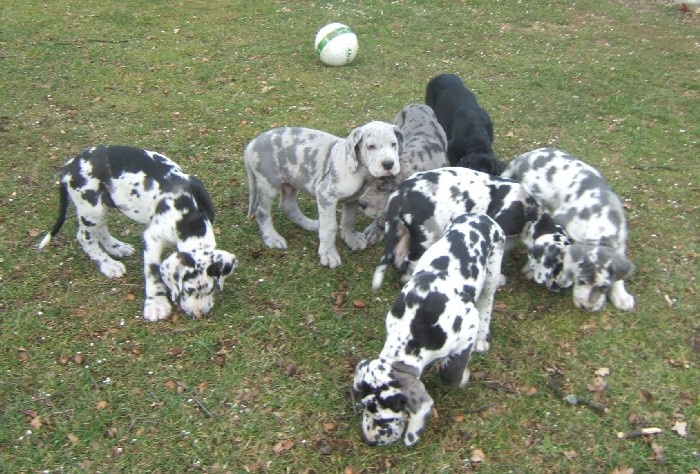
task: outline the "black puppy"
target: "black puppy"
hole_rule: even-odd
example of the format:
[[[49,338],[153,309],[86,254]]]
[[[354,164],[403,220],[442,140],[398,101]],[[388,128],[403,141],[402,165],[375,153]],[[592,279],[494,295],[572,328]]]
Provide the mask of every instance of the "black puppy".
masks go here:
[[[438,121],[443,128],[448,140],[447,156],[451,166],[459,166],[494,175],[500,175],[506,165],[496,157],[492,149],[493,137],[493,124],[487,112],[480,107],[474,94],[466,87],[458,76],[453,74],[440,74],[429,81],[426,90],[426,104],[433,109]]]

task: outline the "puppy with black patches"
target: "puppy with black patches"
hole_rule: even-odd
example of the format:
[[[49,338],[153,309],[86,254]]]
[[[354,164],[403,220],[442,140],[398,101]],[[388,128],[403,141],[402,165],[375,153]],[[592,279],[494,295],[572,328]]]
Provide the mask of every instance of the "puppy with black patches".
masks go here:
[[[632,273],[634,266],[626,256],[627,227],[623,207],[619,198],[610,188],[599,171],[579,159],[559,150],[551,148],[542,148],[516,157],[508,166],[502,176],[520,181],[537,201],[549,212],[556,223],[565,229],[572,242],[563,249],[563,271],[559,272],[555,282],[562,287],[574,286],[574,304],[584,310],[597,311],[605,305],[606,297],[619,309],[630,310],[634,308],[634,297],[626,291],[624,280]]]
[[[387,209],[387,221],[385,231],[385,250],[375,271],[372,285],[375,290],[381,285],[386,269],[392,262],[401,274],[404,281],[412,275],[415,264],[423,254],[442,234],[444,230],[455,217],[464,213],[483,213],[493,218],[501,227],[508,237],[519,237],[529,250],[536,245],[543,245],[549,252],[549,247],[566,241],[565,236],[555,237],[564,231],[560,228],[541,225],[537,233],[531,228],[545,217],[544,211],[522,185],[514,181],[459,167],[448,167],[414,174],[402,182],[390,197]],[[551,266],[540,282],[554,279],[559,267]]]
[[[426,104],[433,109],[438,121],[442,126],[448,139],[447,154],[450,166],[460,166],[493,175],[499,175],[505,166],[503,162],[497,158],[493,150],[494,133],[493,124],[489,115],[478,103],[475,95],[463,83],[459,76],[452,74],[440,74],[429,81],[426,88]]]
[[[362,409],[362,439],[369,445],[385,445],[393,443],[403,437],[405,445],[412,446],[418,442],[430,415],[434,403],[420,379],[425,369],[433,363],[438,364],[440,375],[445,382],[462,388],[467,385],[470,373],[467,364],[473,352],[483,352],[489,350],[489,327],[494,295],[499,282],[500,268],[506,237],[501,227],[488,216],[481,214],[465,214],[455,218],[445,231],[443,236],[422,255],[411,278],[405,285],[386,317],[387,338],[378,359],[360,361],[355,370],[352,390]]]
[[[143,234],[144,250],[145,298],[143,316],[146,321],[155,321],[167,318],[172,310],[167,295],[169,289],[173,303],[179,300],[184,311],[191,316],[200,317],[210,311],[213,305],[213,292],[215,287],[222,288],[224,279],[234,271],[238,263],[235,255],[222,250],[217,250],[213,229],[214,211],[213,203],[203,184],[195,177],[184,173],[176,163],[161,154],[129,146],[104,145],[88,149],[65,164],[61,173],[59,189],[59,214],[56,224],[38,245],[39,249],[45,247],[61,228],[65,220],[69,199],[74,203],[78,220],[77,239],[84,251],[103,274],[110,278],[120,278],[126,273],[125,265],[113,259],[131,255],[135,251],[132,246],[116,239],[108,232],[108,208],[116,207],[131,219],[148,226]],[[177,246],[177,251],[161,262],[161,254],[168,244]]]

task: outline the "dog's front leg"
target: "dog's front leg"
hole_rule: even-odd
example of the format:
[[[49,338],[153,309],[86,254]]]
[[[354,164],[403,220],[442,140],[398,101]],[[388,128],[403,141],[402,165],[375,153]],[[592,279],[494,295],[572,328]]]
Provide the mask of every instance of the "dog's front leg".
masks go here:
[[[171,306],[167,297],[167,289],[161,278],[160,270],[161,258],[163,247],[163,240],[149,227],[144,234],[144,266],[145,298],[143,310],[143,318],[148,321],[157,321],[166,319],[171,314]]]
[[[321,265],[333,268],[338,267],[342,262],[335,245],[335,239],[337,231],[336,212],[338,200],[323,195],[319,195],[318,200],[319,241],[319,255]]]
[[[355,227],[358,205],[358,201],[344,202],[341,218],[341,236],[343,239],[352,250],[361,250],[367,248],[367,237],[362,233],[355,231]]]

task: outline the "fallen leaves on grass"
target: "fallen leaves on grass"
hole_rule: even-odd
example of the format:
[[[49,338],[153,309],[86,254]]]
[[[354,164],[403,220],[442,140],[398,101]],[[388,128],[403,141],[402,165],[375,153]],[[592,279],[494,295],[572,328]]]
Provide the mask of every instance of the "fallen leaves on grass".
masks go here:
[[[621,467],[617,467],[613,470],[611,474],[634,474],[634,469],[626,466],[619,466]]]
[[[25,348],[20,346],[17,350],[17,356],[20,363],[25,363],[29,360],[28,354]]]
[[[472,465],[477,465],[483,463],[485,456],[483,450],[482,450],[478,448],[473,448],[471,452],[470,461]]]
[[[290,440],[281,440],[273,447],[273,451],[276,455],[280,455],[285,454],[291,451],[291,450],[294,446],[294,442]]]
[[[666,463],[666,459],[664,450],[662,446],[656,443],[652,443],[651,445],[653,454],[653,460],[660,464],[664,464]]]
[[[687,435],[687,429],[688,423],[685,421],[677,420],[671,429],[673,431],[677,434],[682,437],[686,437]]]
[[[72,433],[70,433],[67,435],[67,439],[74,445],[78,444],[80,442],[80,438],[76,435]]]

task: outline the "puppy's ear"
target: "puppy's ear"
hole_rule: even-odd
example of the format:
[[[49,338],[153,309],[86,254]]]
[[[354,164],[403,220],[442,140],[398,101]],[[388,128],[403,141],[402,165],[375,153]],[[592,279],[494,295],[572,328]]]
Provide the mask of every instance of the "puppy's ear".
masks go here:
[[[418,376],[404,370],[406,366],[402,367],[396,363],[392,365],[391,376],[400,383],[402,393],[405,397],[405,409],[409,416],[408,424],[405,431],[404,440],[405,445],[410,447],[415,445],[419,441],[426,424],[429,419],[434,403]]]
[[[171,301],[176,302],[180,296],[184,274],[186,269],[195,267],[195,262],[192,256],[186,252],[175,252],[162,262],[160,266],[160,273],[162,281],[171,292]]]
[[[346,142],[346,154],[350,159],[350,172],[355,173],[360,165],[360,155],[361,143],[363,135],[363,131],[362,127],[357,127],[349,135]]]
[[[221,250],[215,250],[211,256],[211,262],[206,271],[209,276],[217,279],[217,285],[219,289],[223,289],[223,283],[225,278],[232,274],[235,269],[238,265],[238,261],[234,254]]]
[[[621,280],[624,279],[631,274],[634,270],[634,264],[630,261],[623,255],[616,255],[612,261],[612,275],[613,281]]]
[[[400,157],[403,153],[403,149],[404,151],[403,145],[404,139],[403,135],[398,126],[394,125],[393,129],[395,134],[398,141],[398,149],[397,151]]]

